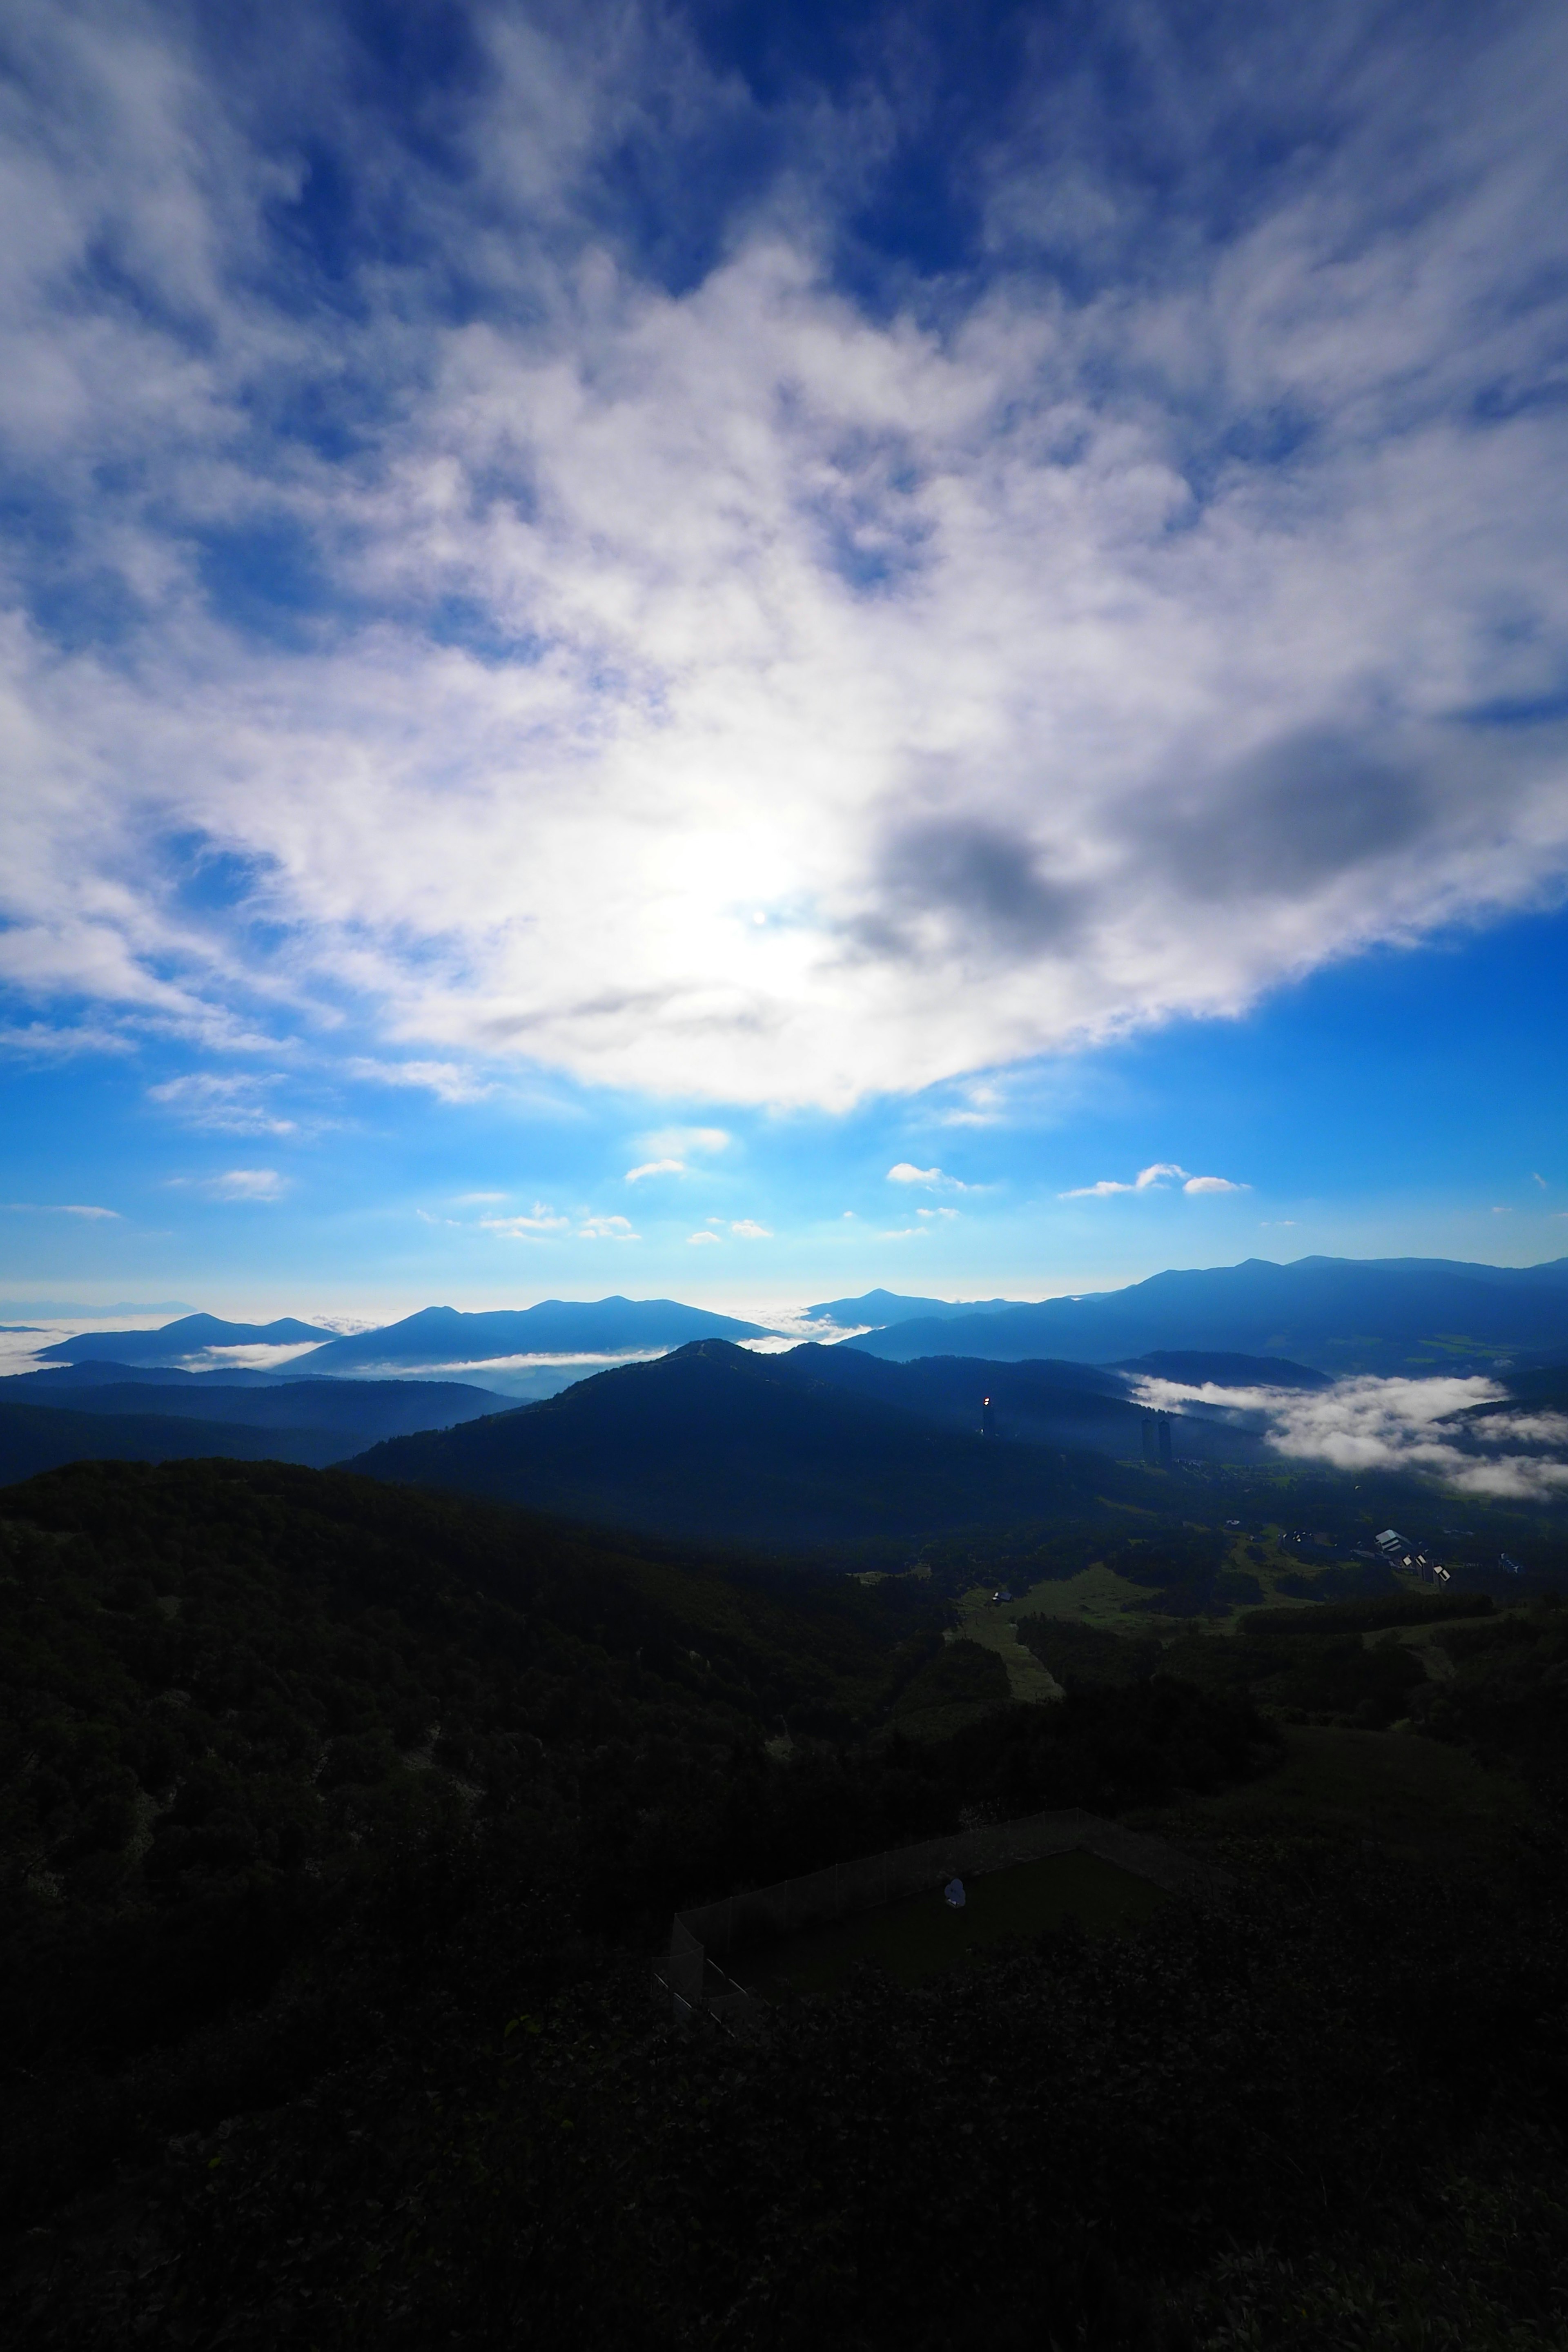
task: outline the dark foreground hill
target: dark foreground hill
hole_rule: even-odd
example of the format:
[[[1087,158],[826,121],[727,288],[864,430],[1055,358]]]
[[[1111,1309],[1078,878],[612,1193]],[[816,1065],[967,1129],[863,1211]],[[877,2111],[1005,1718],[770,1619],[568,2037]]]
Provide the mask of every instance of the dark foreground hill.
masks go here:
[[[100,1415],[154,1414],[266,1430],[310,1429],[342,1435],[339,1454],[386,1437],[445,1426],[510,1408],[511,1399],[496,1391],[459,1382],[267,1378],[262,1384],[236,1384],[193,1376],[175,1386],[163,1386],[155,1377],[122,1381],[104,1381],[67,1389],[57,1387],[58,1373],[23,1374],[0,1381],[0,1412],[17,1402]],[[110,1369],[88,1365],[83,1371]]]
[[[1489,1370],[1501,1357],[1568,1351],[1568,1259],[1522,1270],[1436,1260],[1360,1261],[1311,1257],[1284,1265],[1254,1259],[1233,1267],[1165,1272],[1121,1291],[1003,1307],[970,1317],[902,1322],[856,1341],[863,1350],[900,1360],[938,1353],[960,1353],[1000,1360],[1069,1357],[1095,1363],[1118,1363],[1158,1350],[1218,1350],[1286,1359],[1327,1373],[1429,1373],[1447,1370]]]
[[[290,1460],[320,1468],[342,1457],[352,1444],[340,1430],[301,1423],[265,1428],[246,1423],[155,1412],[129,1406],[117,1412],[69,1410],[0,1400],[0,1486],[9,1485],[69,1463],[104,1461],[158,1463],[223,1455],[244,1461]]]
[[[1106,1463],[1091,1473],[1047,1448],[988,1441],[978,1434],[978,1398],[972,1432],[933,1425],[928,1417],[800,1369],[798,1354],[773,1359],[710,1339],[648,1363],[600,1373],[549,1401],[445,1433],[398,1440],[374,1448],[346,1465],[373,1477],[449,1489],[570,1516],[690,1537],[786,1546],[911,1537],[967,1523],[1043,1517],[1089,1499],[1097,1479],[1134,1476]]]
[[[846,1396],[879,1402],[971,1435],[982,1430],[984,1401],[990,1399],[989,1430],[1001,1440],[1063,1449],[1088,1449],[1134,1460],[1140,1456],[1142,1410],[1132,1396],[1132,1382],[1120,1372],[1072,1362],[998,1362],[942,1353],[905,1363],[888,1361],[866,1351],[858,1341],[829,1346],[809,1343],[768,1360],[776,1377],[813,1387],[837,1389]]]
[[[1568,2283],[1568,2192],[1561,2092],[1568,1958],[1559,1826],[1549,1809],[1465,1879],[1403,1860],[1355,1797],[1357,1758],[1479,1768],[1415,1732],[1326,1728],[1321,1719],[1417,1686],[1394,1620],[1288,1612],[1257,1641],[1210,1637],[1203,1663],[1228,1681],[1253,1667],[1313,1729],[1269,1729],[1244,1699],[1173,1675],[1147,1637],[1112,1682],[1091,1639],[1056,1661],[1084,1685],[1053,1706],[979,1708],[948,1738],[898,1735],[899,1689],[951,1657],[918,1580],[823,1580],[576,1534],[499,1510],[282,1466],[83,1466],[0,1495],[0,1989],[8,2027],[0,2063],[1,2326],[31,2352],[126,2352],[148,2345],[383,2352],[623,2351],[844,2352],[1237,2352],[1238,2348],[1558,2352]],[[1126,1937],[1058,1934],[917,1987],[863,1974],[826,2002],[785,2002],[744,2037],[672,2027],[649,2006],[647,1957],[669,1906],[998,1813],[1158,1804],[1167,1834],[1222,1833],[1234,1891],[1218,1905],[1174,1904]],[[1434,1691],[1433,1729],[1543,1775],[1562,1758],[1563,1612],[1544,1608],[1436,1624],[1454,1670]],[[1331,1803],[1302,1816],[1302,1759],[1332,1750]],[[794,1752],[765,1737],[787,1709]],[[1521,1700],[1533,1739],[1510,1744]]]

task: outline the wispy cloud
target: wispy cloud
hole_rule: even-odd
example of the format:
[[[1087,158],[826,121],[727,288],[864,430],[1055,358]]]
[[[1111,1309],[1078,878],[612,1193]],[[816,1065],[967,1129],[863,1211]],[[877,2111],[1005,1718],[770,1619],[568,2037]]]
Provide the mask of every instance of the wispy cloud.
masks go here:
[[[639,1164],[626,1171],[625,1181],[630,1183],[636,1183],[649,1178],[663,1175],[682,1175],[688,1172],[686,1163],[675,1158],[665,1158]]]
[[[63,1060],[84,1055],[130,1055],[138,1049],[139,1039],[103,1024],[56,1024],[36,1021],[24,1024],[0,1024],[0,1049],[23,1058],[42,1061]]]
[[[90,1204],[9,1202],[5,1205],[8,1211],[19,1213],[58,1214],[89,1220],[118,1220],[121,1213],[107,1207]]]
[[[496,1081],[482,1077],[467,1066],[450,1061],[416,1060],[392,1061],[363,1056],[351,1058],[346,1066],[348,1076],[382,1085],[428,1091],[442,1102],[458,1106],[485,1099],[500,1091]]]
[[[573,1219],[556,1212],[550,1203],[535,1201],[530,1213],[480,1218],[478,1222],[480,1230],[516,1239],[536,1239],[565,1234],[572,1230]]]
[[[281,1082],[277,1076],[192,1072],[148,1087],[148,1098],[176,1112],[190,1125],[208,1131],[293,1136],[300,1133],[300,1122],[278,1116],[263,1100],[266,1089]]]
[[[11,770],[0,796],[0,978],[23,1003],[262,1050],[258,1003],[304,1021],[353,1004],[380,1042],[347,1076],[472,1103],[508,1059],[682,1100],[846,1106],[1188,1015],[1232,1015],[1274,986],[1368,946],[1542,902],[1568,871],[1561,688],[1568,644],[1557,487],[1567,475],[1561,9],[1251,11],[1154,43],[1135,8],[1092,11],[1067,65],[1040,42],[981,138],[929,161],[930,200],[968,224],[926,280],[908,237],[879,256],[873,233],[946,70],[889,15],[848,82],[756,98],[674,9],[539,13],[472,12],[469,68],[446,90],[439,156],[332,17],[287,92],[253,51],[206,38],[197,11],[86,10],[15,0],[20,84],[9,131],[0,412],[20,512],[47,500],[48,530],[12,538],[0,655]],[[395,191],[396,233],[353,205],[305,232],[331,184]]]
[[[200,1189],[221,1200],[237,1202],[270,1203],[280,1200],[289,1188],[289,1180],[276,1170],[263,1169],[234,1169],[202,1181]]]

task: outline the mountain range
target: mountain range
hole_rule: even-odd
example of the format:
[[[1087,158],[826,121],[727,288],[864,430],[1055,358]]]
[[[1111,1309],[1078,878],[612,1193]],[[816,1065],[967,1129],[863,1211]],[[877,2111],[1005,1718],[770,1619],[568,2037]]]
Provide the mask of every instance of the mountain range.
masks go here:
[[[1003,1362],[1054,1360],[1156,1370],[1152,1358],[1233,1355],[1285,1360],[1328,1376],[1490,1370],[1501,1363],[1568,1357],[1568,1258],[1525,1269],[1426,1259],[1352,1260],[1309,1257],[1283,1265],[1256,1258],[1230,1267],[1166,1271],[1120,1290],[1037,1301],[945,1301],[879,1289],[816,1303],[804,1311],[805,1324],[855,1329],[859,1350],[900,1362],[941,1355]],[[159,1329],[84,1333],[41,1349],[39,1363],[105,1363],[173,1371],[209,1363],[217,1351],[258,1347],[299,1349],[289,1373],[351,1377],[439,1374],[519,1359],[556,1359],[556,1365],[496,1371],[497,1382],[531,1395],[565,1383],[563,1360],[652,1356],[708,1337],[737,1341],[780,1336],[776,1327],[671,1300],[613,1297],[595,1301],[545,1300],[526,1308],[470,1312],[434,1306],[376,1329],[342,1336],[291,1318],[259,1326],[192,1313]],[[226,1378],[261,1377],[236,1368]]]
[[[946,1301],[893,1293],[878,1287],[862,1295],[817,1303],[803,1310],[805,1320],[852,1328],[888,1327],[918,1319],[945,1320],[988,1313],[1022,1303],[996,1297],[987,1301]]]
[[[1309,1257],[1284,1265],[1254,1258],[1234,1267],[1164,1272],[1119,1291],[995,1307],[965,1316],[912,1318],[860,1337],[856,1346],[900,1361],[944,1351],[1007,1361],[1064,1357],[1090,1363],[1115,1363],[1166,1350],[1216,1350],[1286,1359],[1326,1373],[1425,1374],[1489,1370],[1502,1358],[1568,1353],[1568,1259],[1521,1269],[1415,1258],[1366,1261]]]
[[[707,1336],[737,1340],[770,1336],[770,1327],[666,1299],[633,1300],[617,1295],[594,1302],[543,1301],[525,1309],[468,1313],[444,1307],[429,1307],[380,1329],[333,1339],[310,1357],[310,1370],[329,1373],[370,1368],[446,1367],[521,1356],[556,1354],[615,1355],[668,1349]]]
[[[89,1357],[122,1364],[180,1365],[210,1350],[245,1346],[297,1347],[332,1340],[334,1333],[288,1317],[265,1325],[225,1321],[207,1313],[192,1313],[159,1328],[87,1333],[58,1342],[37,1351],[40,1362],[74,1362]]]

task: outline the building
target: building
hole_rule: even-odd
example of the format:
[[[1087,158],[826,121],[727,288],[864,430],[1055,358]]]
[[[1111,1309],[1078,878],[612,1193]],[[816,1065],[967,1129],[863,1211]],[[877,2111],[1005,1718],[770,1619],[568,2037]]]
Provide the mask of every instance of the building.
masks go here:
[[[1148,1466],[1171,1469],[1173,1462],[1172,1414],[1162,1411],[1145,1411],[1142,1415],[1142,1460]]]

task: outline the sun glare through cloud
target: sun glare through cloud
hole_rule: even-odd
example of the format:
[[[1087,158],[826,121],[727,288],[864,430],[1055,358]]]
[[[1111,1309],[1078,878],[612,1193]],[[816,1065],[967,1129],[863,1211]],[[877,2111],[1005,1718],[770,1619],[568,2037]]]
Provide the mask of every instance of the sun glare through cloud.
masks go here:
[[[439,173],[362,93],[329,16],[305,35],[313,70],[288,84],[247,44],[244,71],[184,20],[24,4],[16,16],[37,136],[15,141],[0,418],[16,485],[49,493],[58,528],[13,543],[4,660],[12,761],[0,971],[31,1005],[213,1041],[284,1033],[352,1003],[385,1040],[363,1073],[459,1103],[509,1059],[647,1091],[834,1108],[1188,1013],[1227,1013],[1328,958],[1542,899],[1565,874],[1562,405],[1539,396],[1563,323],[1552,257],[1567,207],[1553,84],[1564,33],[1555,11],[1404,22],[1388,73],[1359,68],[1332,11],[1313,35],[1256,20],[1249,80],[1216,79],[1201,55],[1143,92],[1152,139],[1185,154],[1157,212],[1118,159],[1091,43],[1080,78],[1026,84],[973,162],[974,241],[931,294],[906,273],[859,302],[835,257],[840,165],[876,119],[868,86],[764,106],[717,74],[681,13],[629,11],[618,43],[502,9],[472,16],[473,66]],[[647,145],[665,86],[769,144],[774,183],[705,186],[721,229],[702,267],[662,272],[612,196],[616,156]],[[332,292],[299,226],[312,140],[360,181],[395,186],[396,234],[347,219]],[[1293,156],[1222,203],[1212,131],[1235,109],[1251,144]],[[266,1097],[221,1087],[184,1097],[211,1122],[266,1128]]]

